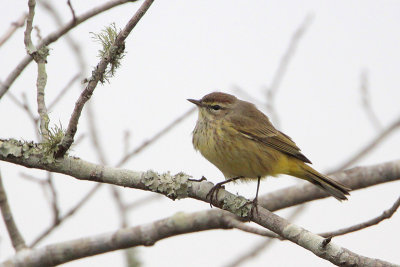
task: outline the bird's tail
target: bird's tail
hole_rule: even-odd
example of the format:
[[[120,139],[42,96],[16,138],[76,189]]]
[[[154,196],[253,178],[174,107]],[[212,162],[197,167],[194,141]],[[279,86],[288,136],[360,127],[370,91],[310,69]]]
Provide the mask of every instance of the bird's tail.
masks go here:
[[[318,187],[331,195],[340,201],[343,200],[347,200],[346,194],[348,196],[351,189],[340,183],[327,176],[322,174],[315,170],[311,167],[302,162],[301,164],[297,164],[296,168],[291,168],[289,174],[308,181],[312,183]]]

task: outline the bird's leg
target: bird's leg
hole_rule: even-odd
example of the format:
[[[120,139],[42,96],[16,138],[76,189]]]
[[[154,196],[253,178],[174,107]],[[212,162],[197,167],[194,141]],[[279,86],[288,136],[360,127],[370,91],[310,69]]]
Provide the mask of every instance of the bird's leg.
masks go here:
[[[188,179],[188,181],[197,182],[207,181],[206,177],[204,176],[203,176],[199,179]]]
[[[257,186],[256,195],[252,202],[251,214],[253,214],[253,211],[255,208],[256,214],[258,214],[258,206],[257,208],[258,202],[258,197],[260,182],[261,177],[259,175],[258,177]]]
[[[245,177],[241,176],[238,176],[238,177],[231,178],[222,182],[218,183],[212,187],[206,196],[206,200],[208,197],[210,200],[210,206],[212,209],[213,196],[215,196],[215,200],[217,200],[217,196],[219,191],[223,185],[228,183]]]

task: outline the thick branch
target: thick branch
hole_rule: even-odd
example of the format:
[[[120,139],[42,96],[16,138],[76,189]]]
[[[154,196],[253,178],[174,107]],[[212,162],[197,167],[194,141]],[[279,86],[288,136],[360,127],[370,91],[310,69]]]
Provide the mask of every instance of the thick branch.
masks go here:
[[[201,182],[193,182],[188,180],[188,176],[182,173],[176,175],[164,174],[158,174],[152,171],[142,172],[137,172],[93,164],[76,158],[66,157],[50,162],[46,155],[41,154],[40,145],[23,143],[10,140],[8,141],[0,141],[0,160],[11,162],[28,167],[38,168],[69,175],[79,179],[107,183],[161,193],[173,199],[188,197],[208,202],[206,196],[213,184],[205,181]],[[241,217],[249,218],[254,222],[307,249],[316,255],[338,265],[349,266],[354,264],[368,266],[375,266],[379,264],[383,266],[393,266],[392,264],[358,255],[331,242],[326,245],[323,238],[293,224],[263,208],[258,206],[258,213],[255,217],[251,215],[251,203],[242,197],[234,195],[224,190],[220,190],[217,199],[212,204]],[[337,177],[349,175],[354,175],[357,170],[363,181],[373,179],[377,176],[386,176],[387,180],[400,179],[400,161],[367,167],[365,172],[361,167],[349,171],[340,173]],[[365,184],[359,181],[359,185]],[[108,242],[108,246],[113,245]]]
[[[87,101],[91,98],[92,94],[98,83],[102,78],[108,65],[114,57],[121,49],[124,45],[125,40],[136,25],[150,7],[154,0],[146,0],[131,19],[129,21],[122,31],[118,35],[115,41],[106,56],[104,56],[97,66],[90,79],[86,87],[80,96],[75,105],[75,107],[71,117],[64,137],[56,153],[56,157],[62,157],[70,147],[72,144],[77,130],[77,126],[83,107]]]
[[[121,229],[115,232],[88,237],[46,246],[45,247],[30,251],[13,258],[3,263],[4,266],[28,266],[32,267],[36,266],[40,267],[49,266],[53,266],[77,259],[102,253],[141,245],[146,246],[150,246],[160,240],[173,236],[193,232],[193,228],[199,231],[213,229],[220,229],[224,227],[224,224],[214,216],[209,217],[207,212],[199,212],[195,218],[189,214],[179,213],[171,217],[143,225],[129,228]]]

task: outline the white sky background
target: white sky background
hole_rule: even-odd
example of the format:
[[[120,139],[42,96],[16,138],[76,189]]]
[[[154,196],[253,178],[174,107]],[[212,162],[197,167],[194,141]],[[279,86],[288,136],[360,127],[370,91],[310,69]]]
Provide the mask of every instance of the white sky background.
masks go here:
[[[192,106],[186,98],[200,98],[207,93],[217,90],[233,93],[242,99],[258,101],[258,107],[265,112],[266,93],[264,88],[269,85],[293,33],[308,14],[315,15],[311,25],[301,40],[276,97],[276,104],[282,130],[293,138],[317,169],[322,171],[339,166],[380,132],[370,123],[361,105],[360,76],[363,69],[368,71],[370,93],[373,109],[384,126],[390,125],[400,114],[400,1],[289,1],[156,1],[128,38],[126,45],[127,54],[111,83],[97,87],[92,98],[101,141],[110,164],[114,164],[122,158],[124,130],[131,131],[131,148],[138,146]],[[140,247],[138,251],[144,266],[224,266],[264,238],[235,230],[217,230],[169,238],[149,247]],[[340,203],[332,198],[311,203],[295,223],[313,232],[333,230],[367,220],[388,209],[399,195],[400,183],[396,182],[352,193],[348,202]],[[150,169],[160,172],[185,172],[199,179],[203,175],[215,183],[224,179],[219,170],[192,149],[191,134],[198,116],[192,115],[160,140],[123,166],[140,172]],[[20,172],[45,177],[45,173],[0,162],[4,182],[17,223],[28,244],[51,223],[50,210],[39,186],[20,178]],[[42,245],[115,230],[119,227],[118,214],[108,186],[104,186],[82,210],[47,238]],[[333,239],[340,245],[363,255],[400,263],[398,249],[400,214],[396,213],[393,218],[371,228]],[[70,33],[81,44],[88,67],[86,78],[99,60],[96,56],[99,45],[91,40],[89,32],[98,32],[113,21],[121,29],[139,7],[137,2],[114,9],[84,23]],[[52,44],[47,66],[48,76],[46,99],[49,103],[80,68],[65,39]],[[328,262],[289,242],[275,242],[274,246],[242,266],[331,266]],[[172,201],[164,197],[160,202],[149,204],[130,213],[131,226],[174,215],[178,211],[191,212],[210,208],[208,204],[193,200]],[[35,134],[27,115],[6,96],[0,102],[0,138],[35,139]],[[57,175],[55,179],[62,210],[66,211],[92,187],[93,183],[79,181],[67,176]],[[19,29],[12,39],[0,48],[0,81],[4,79],[24,56],[23,30]],[[400,135],[397,131],[357,165],[374,164],[399,159]],[[9,91],[19,98],[25,91],[33,110],[37,109],[35,99],[36,64],[30,64]],[[50,114],[52,125],[60,122],[66,127],[75,102],[79,95],[79,83],[75,85]],[[0,35],[27,9],[27,0],[3,2],[0,20]],[[120,251],[70,262],[64,266],[122,266],[123,260]],[[38,6],[34,22],[45,36],[56,29],[53,19]],[[298,180],[288,177],[262,181],[261,194],[293,184]],[[94,150],[87,138],[71,153],[86,160],[97,161]],[[13,253],[4,225],[0,224],[0,259],[4,260]],[[227,185],[228,190],[253,198],[257,184]],[[77,15],[97,5],[100,1],[72,1]],[[123,195],[129,202],[152,193],[124,188]],[[72,17],[65,1],[56,1],[58,10],[66,21]],[[79,125],[78,136],[88,131],[85,111]],[[242,88],[247,95],[236,92],[235,86]],[[291,212],[285,210],[277,213],[285,217]]]

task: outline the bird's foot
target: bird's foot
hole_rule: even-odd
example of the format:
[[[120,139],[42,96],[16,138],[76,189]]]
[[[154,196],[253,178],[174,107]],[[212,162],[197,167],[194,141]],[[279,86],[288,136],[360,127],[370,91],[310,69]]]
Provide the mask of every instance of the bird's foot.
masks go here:
[[[212,203],[214,198],[217,202],[218,198],[218,193],[221,188],[226,188],[223,185],[223,181],[222,183],[218,183],[210,189],[206,196],[206,199],[210,199],[210,205],[211,209],[213,206]]]
[[[255,197],[251,203],[252,207],[251,208],[251,216],[253,216],[255,210],[257,216],[258,214],[258,197],[256,197],[256,199]]]

